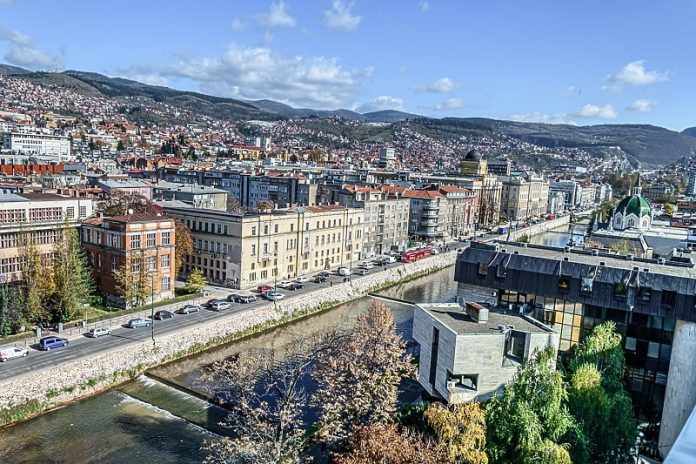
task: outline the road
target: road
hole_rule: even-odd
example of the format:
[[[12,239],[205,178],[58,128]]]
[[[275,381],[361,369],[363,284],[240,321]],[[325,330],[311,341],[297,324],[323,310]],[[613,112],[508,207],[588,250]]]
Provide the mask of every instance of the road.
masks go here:
[[[40,351],[36,345],[28,345],[29,355],[24,358],[16,358],[0,364],[0,381],[33,371],[57,366],[62,363],[96,354],[117,347],[150,339],[152,335],[151,327],[132,329],[122,326],[109,326],[101,324],[111,329],[111,334],[94,339],[87,337],[82,333],[67,336],[64,334],[58,335],[70,339],[67,347],[56,348],[49,351]],[[231,303],[232,309],[218,312],[203,308],[200,312],[186,315],[176,314],[174,318],[162,321],[154,321],[154,330],[155,340],[160,336],[216,319],[247,312],[268,304],[267,300],[260,298],[257,302],[247,304]],[[342,282],[344,277],[333,274],[323,283],[306,282],[304,288],[294,291],[279,289],[288,299]],[[220,287],[208,286],[212,294],[209,298],[224,298],[231,293],[250,293]],[[370,275],[382,271],[383,267],[376,265],[366,276],[352,274],[351,279],[370,278]],[[452,249],[464,247],[465,243],[453,242],[447,245]],[[386,266],[388,268],[404,266],[400,261]],[[124,324],[127,319],[137,317],[136,314],[120,319]],[[177,307],[185,306],[186,302],[180,302]]]

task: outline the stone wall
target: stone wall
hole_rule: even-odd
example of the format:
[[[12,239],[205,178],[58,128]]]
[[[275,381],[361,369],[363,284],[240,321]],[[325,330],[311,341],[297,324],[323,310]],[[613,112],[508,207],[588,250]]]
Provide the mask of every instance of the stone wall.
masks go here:
[[[531,238],[532,237],[553,229],[561,227],[570,223],[570,214],[553,220],[541,222],[541,223],[532,225],[525,228],[518,228],[510,232],[510,241],[514,241],[525,235]],[[501,239],[507,239],[507,234],[501,235]]]
[[[319,308],[324,308],[360,297],[381,287],[420,276],[441,268],[453,265],[458,254],[454,251],[441,254],[412,263],[399,265],[386,270],[376,267],[370,275],[349,282],[337,284],[279,302],[277,309],[270,303],[260,307],[230,314],[194,327],[190,327],[158,337],[156,347],[149,341],[133,342],[92,356],[61,362],[59,354],[53,367],[33,371],[7,380],[0,381],[0,424],[25,419],[42,411],[104,390],[129,379],[148,368],[210,346],[227,341],[236,334],[262,329],[290,320]],[[16,412],[31,403],[31,412],[26,414]]]

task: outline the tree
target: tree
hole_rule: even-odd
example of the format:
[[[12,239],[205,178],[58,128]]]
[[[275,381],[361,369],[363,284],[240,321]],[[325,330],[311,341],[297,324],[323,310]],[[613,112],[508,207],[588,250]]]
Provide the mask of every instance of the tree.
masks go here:
[[[395,330],[395,323],[390,309],[382,303],[374,301],[366,314],[360,314],[352,331],[330,350],[322,351],[317,358],[316,377],[318,389],[313,399],[314,404],[321,408],[321,418],[318,425],[320,434],[329,445],[334,446],[344,444],[355,426],[390,422],[395,417],[398,388],[401,378],[413,370],[408,358],[405,354],[405,342]]]
[[[64,227],[59,229],[53,251],[54,255],[53,273],[54,285],[53,293],[50,297],[51,305],[50,309],[53,319],[60,322],[64,322],[74,319],[94,291],[94,283],[88,267],[86,257],[80,246],[77,230]]]
[[[22,310],[24,306],[21,292],[18,287],[5,284],[0,285],[0,337],[4,337],[13,334],[18,333],[22,324]]]
[[[537,353],[534,357],[521,366],[512,382],[506,385],[502,395],[496,395],[486,406],[488,453],[492,463],[525,463],[570,464],[571,460],[569,450],[571,443],[582,441],[574,437],[576,425],[566,406],[567,393],[562,374],[555,369],[555,353],[551,348]]]
[[[26,316],[29,321],[33,323],[46,323],[51,322],[51,315],[47,304],[48,298],[53,292],[53,276],[52,269],[47,257],[43,256],[30,238],[28,233],[24,233],[22,239],[23,243],[20,249],[20,257],[22,265],[22,275],[24,283],[23,288],[23,299],[26,306]]]
[[[196,268],[189,274],[186,285],[186,291],[190,293],[200,293],[205,288],[208,283],[203,273],[200,269]]]
[[[148,273],[146,269],[146,263],[139,257],[135,257],[130,259],[127,263],[121,266],[113,273],[116,293],[122,298],[126,307],[142,306],[149,300],[152,295],[152,278]]]
[[[276,464],[297,462],[300,456],[307,448],[309,436],[304,432],[308,425],[305,419],[308,408],[308,382],[315,365],[314,359],[321,351],[329,349],[335,341],[334,333],[320,337],[296,340],[288,344],[280,355],[272,349],[263,349],[230,358],[214,363],[204,381],[223,387],[210,393],[218,402],[230,411],[223,425],[230,428],[230,437],[206,443],[205,448],[208,453],[205,463],[223,463],[236,462],[243,463]]]
[[[180,272],[184,264],[186,256],[193,254],[194,248],[191,232],[187,226],[180,220],[175,218],[174,220],[175,232],[175,269],[177,274]]]
[[[582,428],[588,440],[589,463],[632,463],[631,451],[637,432],[633,419],[631,400],[622,384],[625,364],[621,335],[616,331],[614,321],[608,321],[595,327],[590,335],[585,338],[577,347],[576,354],[570,364],[569,409]],[[582,462],[579,458],[575,462]]]
[[[611,244],[609,248],[612,252],[617,253],[622,255],[626,255],[630,253],[636,254],[637,249],[626,240],[621,240]]]
[[[126,148],[122,140],[119,140],[117,144],[116,150],[118,151],[122,151],[126,149]]]
[[[486,421],[485,414],[479,403],[471,402],[446,407],[438,403],[433,404],[425,411],[424,416],[427,422],[434,431],[438,442],[447,452],[451,459],[463,464],[488,464],[488,458],[485,450],[486,440]]]
[[[674,205],[671,203],[665,203],[664,206],[664,210],[666,214],[671,216],[674,212]]]
[[[598,221],[605,222],[603,221],[611,220],[614,210],[618,202],[619,201],[615,199],[603,201],[593,212],[593,217]]]
[[[521,243],[529,243],[530,239],[528,234],[522,234],[516,241],[516,242]]]
[[[442,448],[418,435],[407,431],[399,431],[395,424],[374,424],[372,425],[358,427],[352,436],[347,452],[339,454],[333,454],[331,462],[337,464],[358,464],[373,463],[396,464],[445,464],[454,462]]]

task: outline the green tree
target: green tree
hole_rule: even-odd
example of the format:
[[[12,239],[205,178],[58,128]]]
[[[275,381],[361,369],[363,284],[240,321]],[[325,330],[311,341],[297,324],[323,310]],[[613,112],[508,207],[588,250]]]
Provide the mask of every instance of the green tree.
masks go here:
[[[119,140],[116,147],[117,151],[122,151],[126,149],[126,148],[122,140]]]
[[[578,345],[575,356],[570,364],[569,407],[571,414],[576,418],[588,440],[589,461],[584,461],[580,456],[573,460],[579,462],[606,463],[632,463],[631,450],[638,432],[633,419],[631,400],[623,386],[623,379],[625,364],[621,335],[617,332],[613,320],[599,325]]]
[[[52,318],[57,321],[64,322],[72,320],[78,315],[84,305],[89,299],[94,290],[94,285],[85,255],[80,246],[78,232],[74,229],[64,227],[58,231],[57,237],[54,247],[54,263],[53,267],[54,291],[50,298]]]
[[[4,337],[18,332],[22,324],[22,311],[23,305],[21,291],[15,286],[11,286],[3,283],[0,287],[0,337]]]
[[[34,323],[46,323],[51,322],[52,318],[47,304],[49,297],[53,294],[54,284],[53,273],[47,257],[42,254],[36,246],[30,239],[28,233],[23,234],[23,242],[20,252],[21,266],[23,281],[23,299],[26,306],[26,316],[28,321]]]
[[[142,261],[140,257],[130,258],[128,263],[121,266],[113,273],[115,281],[115,289],[118,296],[122,298],[126,307],[135,307],[144,305],[149,299],[152,293],[152,281],[151,277],[146,270],[146,263]]]
[[[665,203],[664,206],[664,210],[666,214],[671,215],[674,213],[674,205],[671,203]]]
[[[516,241],[516,242],[521,243],[529,243],[530,239],[528,234],[522,234]]]
[[[186,284],[185,288],[187,292],[192,293],[199,293],[204,289],[208,282],[203,273],[200,269],[196,268],[189,275]]]
[[[569,449],[575,441],[573,434],[576,425],[566,406],[567,393],[562,374],[555,369],[555,352],[550,349],[535,353],[536,356],[523,364],[518,371],[513,381],[505,386],[504,394],[495,396],[486,406],[486,417],[488,436],[488,453],[492,463],[526,463],[571,464]]]

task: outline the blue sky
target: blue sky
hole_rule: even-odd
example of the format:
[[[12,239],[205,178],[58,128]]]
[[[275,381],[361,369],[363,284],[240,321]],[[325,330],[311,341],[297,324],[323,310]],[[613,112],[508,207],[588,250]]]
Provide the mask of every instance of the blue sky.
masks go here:
[[[396,109],[433,116],[477,116],[520,120],[582,124],[613,123],[651,123],[678,130],[696,125],[696,51],[696,1],[522,1],[358,0],[210,1],[120,0],[116,2],[84,1],[0,0],[0,61],[40,70],[78,69],[218,95],[247,99],[269,98],[296,106],[326,109],[347,108],[363,112],[382,109]]]

